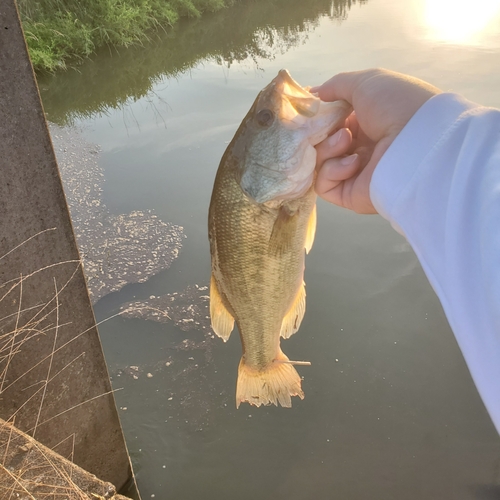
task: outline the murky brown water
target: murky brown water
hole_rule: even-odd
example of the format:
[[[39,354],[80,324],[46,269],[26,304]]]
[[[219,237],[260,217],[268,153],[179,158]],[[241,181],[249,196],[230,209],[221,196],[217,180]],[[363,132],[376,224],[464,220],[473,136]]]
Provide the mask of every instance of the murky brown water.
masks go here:
[[[240,499],[439,500],[500,499],[500,441],[479,399],[440,306],[408,244],[380,217],[358,216],[320,202],[316,242],[306,264],[307,312],[299,332],[283,344],[288,356],[312,361],[312,367],[300,367],[306,398],[291,409],[234,407],[234,387],[241,346],[236,335],[226,344],[185,320],[201,321],[203,314],[189,309],[196,301],[197,288],[208,284],[210,270],[206,220],[213,179],[221,155],[258,91],[284,66],[301,84],[318,84],[339,71],[381,66],[412,74],[484,104],[500,107],[500,7],[497,1],[399,0],[368,0],[363,2],[279,1],[244,2],[231,10],[188,23],[144,48],[104,52],[75,71],[40,81],[48,118],[61,124],[72,123],[83,126],[85,139],[101,146],[100,164],[104,170],[103,203],[115,215],[152,210],[161,220],[182,226],[187,237],[173,266],[144,283],[127,286],[97,302],[96,313],[101,320],[118,312],[121,305],[133,301],[163,303],[156,298],[172,293],[177,321],[165,323],[118,317],[102,324],[100,330],[115,388],[124,387],[116,396],[143,499]]]

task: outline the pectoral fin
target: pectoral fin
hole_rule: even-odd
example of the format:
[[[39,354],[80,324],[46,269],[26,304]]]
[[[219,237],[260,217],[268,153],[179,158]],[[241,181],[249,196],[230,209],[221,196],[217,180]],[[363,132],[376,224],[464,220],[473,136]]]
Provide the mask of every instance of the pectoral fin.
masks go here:
[[[309,218],[306,236],[305,250],[308,254],[312,247],[315,237],[316,228],[317,222],[317,213],[316,204],[315,204]]]
[[[296,236],[298,217],[298,211],[291,212],[289,208],[283,205],[279,210],[278,215],[274,223],[269,243],[269,254],[279,257],[287,252],[292,248],[292,244]]]
[[[234,319],[223,304],[214,276],[212,273],[210,284],[210,307],[211,325],[214,332],[226,342],[229,338],[234,326]]]
[[[282,322],[280,336],[287,339],[299,329],[302,320],[305,312],[306,302],[305,283],[303,282],[296,297],[294,302],[284,318]]]

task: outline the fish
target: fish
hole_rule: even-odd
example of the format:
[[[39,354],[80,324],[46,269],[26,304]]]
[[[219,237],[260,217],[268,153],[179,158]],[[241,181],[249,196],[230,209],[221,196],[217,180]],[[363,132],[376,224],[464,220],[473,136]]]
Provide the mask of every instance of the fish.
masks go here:
[[[242,345],[242,356],[239,364],[236,388],[236,408],[244,401],[256,406],[275,404],[290,408],[293,395],[304,399],[300,377],[294,365],[311,363],[290,361],[280,348],[280,338],[287,339],[298,330],[305,312],[305,285],[304,280],[305,254],[312,248],[316,227],[316,195],[314,189],[316,154],[314,146],[343,125],[353,108],[345,101],[324,102],[295,81],[285,68],[258,94],[223,155],[216,174],[209,208],[208,227],[211,258],[210,313],[212,330],[227,342],[236,322]]]

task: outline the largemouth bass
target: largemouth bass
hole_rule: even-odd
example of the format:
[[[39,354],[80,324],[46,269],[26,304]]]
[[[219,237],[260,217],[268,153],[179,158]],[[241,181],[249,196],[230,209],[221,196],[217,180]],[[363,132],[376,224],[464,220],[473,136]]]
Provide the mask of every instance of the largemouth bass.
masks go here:
[[[325,103],[294,81],[286,70],[281,70],[275,79],[260,92],[223,155],[215,180],[209,211],[209,235],[212,265],[210,292],[210,309],[212,329],[226,342],[236,322],[242,342],[243,354],[239,365],[236,393],[236,406],[245,401],[256,406],[272,404],[290,407],[292,395],[302,398],[301,379],[293,364],[280,349],[280,337],[288,338],[299,329],[305,310],[304,260],[313,243],[316,224],[316,197],[313,187],[316,158],[315,146],[335,129],[341,127],[352,108],[344,101]]]

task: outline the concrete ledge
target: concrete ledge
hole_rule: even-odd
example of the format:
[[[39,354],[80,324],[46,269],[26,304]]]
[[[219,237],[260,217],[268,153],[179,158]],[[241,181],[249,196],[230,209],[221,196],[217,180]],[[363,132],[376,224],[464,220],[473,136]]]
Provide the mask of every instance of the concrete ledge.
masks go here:
[[[117,495],[115,486],[108,482],[102,481],[95,476],[90,474],[29,436],[20,431],[12,425],[0,419],[0,494],[0,498],[26,498],[40,500],[56,498],[65,498],[69,500],[95,499],[127,500],[127,496]]]
[[[58,169],[14,0],[1,0],[0,5],[0,286],[0,418],[14,420],[17,428],[29,433],[50,449],[57,446],[60,455],[73,457],[73,461],[84,469],[120,488],[131,479],[131,467],[115,405],[114,399],[75,240]]]

